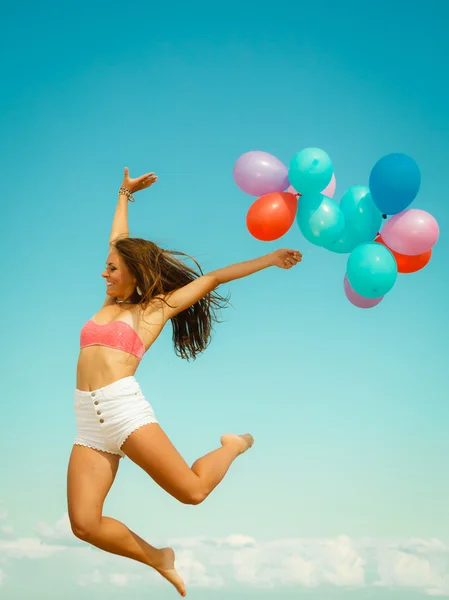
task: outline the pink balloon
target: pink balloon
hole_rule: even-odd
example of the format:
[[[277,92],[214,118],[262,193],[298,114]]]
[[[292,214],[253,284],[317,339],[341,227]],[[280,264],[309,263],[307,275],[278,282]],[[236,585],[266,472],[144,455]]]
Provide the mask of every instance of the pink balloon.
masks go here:
[[[371,308],[379,304],[382,300],[384,296],[376,298],[367,298],[362,296],[355,292],[349,282],[347,275],[345,275],[344,280],[344,291],[347,298],[353,305],[359,308],[366,309]]]
[[[325,196],[329,198],[333,198],[336,188],[336,179],[334,174],[332,174],[332,176],[331,180],[328,185],[321,193]]]
[[[411,256],[422,254],[430,250],[435,244],[439,237],[439,227],[437,222],[433,216],[425,211],[418,209],[409,209],[392,216],[385,224],[382,230],[382,238],[386,245],[394,251],[401,254]]]
[[[321,192],[321,194],[329,198],[333,198],[336,188],[336,179],[334,173],[330,182],[326,188]],[[287,191],[290,193],[297,194],[298,192],[290,185]]]

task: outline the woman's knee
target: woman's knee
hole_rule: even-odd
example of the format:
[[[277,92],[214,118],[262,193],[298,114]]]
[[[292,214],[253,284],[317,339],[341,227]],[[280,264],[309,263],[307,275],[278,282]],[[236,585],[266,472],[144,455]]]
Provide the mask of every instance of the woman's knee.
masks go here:
[[[180,491],[177,498],[181,503],[188,505],[199,505],[207,498],[209,494],[206,490],[199,486],[196,486],[191,488]]]
[[[97,530],[98,530],[100,523],[93,519],[86,518],[79,517],[81,518],[71,517],[70,520],[71,529],[73,534],[79,539],[88,542],[95,538]]]

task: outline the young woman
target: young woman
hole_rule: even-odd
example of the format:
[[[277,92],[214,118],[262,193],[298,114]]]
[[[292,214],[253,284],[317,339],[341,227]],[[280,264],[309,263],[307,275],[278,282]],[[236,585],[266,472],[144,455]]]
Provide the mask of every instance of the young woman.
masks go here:
[[[106,283],[106,299],[101,310],[82,327],[75,396],[75,409],[77,432],[68,467],[68,510],[73,533],[79,538],[103,550],[139,561],[155,569],[173,585],[182,596],[186,595],[185,586],[174,565],[175,558],[172,548],[155,549],[120,522],[102,514],[104,502],[117,473],[120,457],[127,456],[165,490],[183,504],[200,504],[221,481],[234,460],[253,445],[252,435],[225,434],[221,438],[221,447],[197,460],[190,468],[172,444],[158,423],[151,406],[143,395],[134,375],[143,356],[157,338],[168,321],[172,322],[175,351],[183,358],[193,358],[204,350],[208,344],[217,309],[225,306],[226,300],[215,291],[219,285],[251,274],[271,266],[289,269],[301,260],[301,254],[296,251],[281,249],[256,259],[223,268],[203,275],[188,267],[178,257],[184,254],[164,250],[149,241],[128,237],[127,213],[129,200],[134,201],[133,193],[149,187],[158,180],[153,172],[132,180],[126,168],[110,235],[110,250],[103,276]]]

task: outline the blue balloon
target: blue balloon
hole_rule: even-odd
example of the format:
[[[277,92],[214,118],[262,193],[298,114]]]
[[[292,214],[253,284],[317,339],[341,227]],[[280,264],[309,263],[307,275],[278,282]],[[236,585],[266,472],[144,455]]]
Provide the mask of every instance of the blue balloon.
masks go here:
[[[290,183],[296,191],[304,195],[312,193],[318,193],[324,190],[331,181],[333,172],[333,166],[330,158],[327,153],[320,149],[316,148],[306,148],[297,153],[291,160],[288,174]]]
[[[371,172],[369,180],[369,187],[374,202],[380,211],[385,214],[390,215],[396,214],[407,208],[413,201],[416,197],[419,191],[421,182],[421,176],[420,171],[415,161],[410,157],[404,154],[399,153],[395,153],[384,156],[374,166]]]
[[[318,246],[327,245],[339,238],[342,234],[344,229],[345,223],[343,214],[338,204],[331,199],[318,193],[303,196],[299,198],[298,209],[296,217],[299,228],[306,239],[310,242]]]
[[[370,242],[359,245],[355,248],[350,255],[347,262],[347,276],[350,284],[354,291],[360,295],[367,298],[377,298],[386,294],[392,289],[396,281],[398,273],[396,260],[391,252],[383,245],[374,242]]]
[[[382,222],[382,214],[375,205],[367,186],[358,185],[350,188],[343,196],[340,203],[340,207],[343,213],[345,220],[345,229],[341,238],[335,241],[325,248],[331,251],[338,253],[349,253],[358,245],[365,242],[373,241],[380,229]]]

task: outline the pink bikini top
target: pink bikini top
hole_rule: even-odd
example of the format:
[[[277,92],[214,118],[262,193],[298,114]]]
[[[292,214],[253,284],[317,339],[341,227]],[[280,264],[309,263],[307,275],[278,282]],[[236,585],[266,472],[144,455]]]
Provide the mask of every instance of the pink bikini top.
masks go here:
[[[98,345],[108,347],[126,352],[135,356],[141,360],[145,352],[145,347],[141,339],[135,330],[129,325],[123,321],[119,320],[100,325],[91,319],[82,327],[80,338],[80,348],[82,349],[88,346]]]

